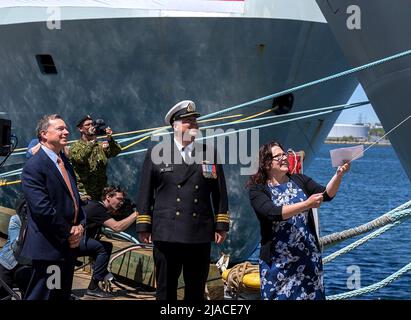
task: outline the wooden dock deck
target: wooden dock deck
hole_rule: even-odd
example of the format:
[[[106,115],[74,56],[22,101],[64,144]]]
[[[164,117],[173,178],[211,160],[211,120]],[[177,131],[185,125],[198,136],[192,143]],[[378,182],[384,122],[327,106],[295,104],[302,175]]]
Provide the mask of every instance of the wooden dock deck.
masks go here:
[[[88,272],[83,270],[75,271],[73,282],[72,293],[81,300],[141,300],[145,301],[151,300],[155,300],[155,291],[148,291],[138,286],[137,287],[133,287],[122,283],[116,282],[113,285],[113,292],[112,290],[113,297],[101,299],[96,297],[88,296],[86,293],[87,288],[91,278],[91,274]]]
[[[113,243],[113,254],[111,258],[111,271],[114,275],[115,279],[112,289],[113,297],[103,299],[86,295],[87,288],[90,281],[92,272],[90,264],[87,264],[89,258],[80,258],[86,265],[77,269],[74,275],[72,291],[75,296],[82,300],[129,300],[144,301],[155,300],[155,295],[154,264],[152,256],[152,250],[149,248],[134,248],[128,251],[124,254],[116,257],[117,253],[130,247],[130,243],[128,242],[104,238],[105,241],[109,241]],[[219,272],[214,264],[210,264],[209,280],[206,287],[211,300],[223,300],[223,284]],[[183,299],[184,293],[184,283],[182,277],[179,279],[178,300]],[[4,245],[5,239],[0,237],[0,248]]]

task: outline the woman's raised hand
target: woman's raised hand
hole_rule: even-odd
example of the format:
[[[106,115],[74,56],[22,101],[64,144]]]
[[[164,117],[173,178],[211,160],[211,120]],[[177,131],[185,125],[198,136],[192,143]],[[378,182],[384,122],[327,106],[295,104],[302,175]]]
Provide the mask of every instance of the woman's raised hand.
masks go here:
[[[305,201],[307,205],[308,208],[319,208],[323,200],[323,194],[321,193],[317,193],[312,195]]]
[[[350,170],[350,166],[351,166],[350,162],[348,162],[343,165],[338,167],[337,172],[336,170],[336,175],[340,177],[341,177],[347,172]]]

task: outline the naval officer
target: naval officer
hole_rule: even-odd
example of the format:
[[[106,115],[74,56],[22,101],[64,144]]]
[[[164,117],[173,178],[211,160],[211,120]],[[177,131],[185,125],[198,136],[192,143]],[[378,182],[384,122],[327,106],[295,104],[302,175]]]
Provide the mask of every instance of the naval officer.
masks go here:
[[[209,271],[211,242],[221,243],[225,240],[229,225],[228,202],[225,179],[222,165],[218,163],[216,150],[205,144],[194,142],[195,137],[198,132],[198,126],[196,118],[200,116],[193,101],[187,100],[178,103],[171,108],[165,118],[166,123],[172,126],[174,133],[173,138],[161,142],[148,150],[143,164],[138,203],[137,231],[142,242],[147,243],[153,241],[154,245],[153,253],[156,271],[156,300],[176,301],[178,280],[182,270],[185,285],[184,299],[190,301],[199,301],[204,300],[205,285]]]

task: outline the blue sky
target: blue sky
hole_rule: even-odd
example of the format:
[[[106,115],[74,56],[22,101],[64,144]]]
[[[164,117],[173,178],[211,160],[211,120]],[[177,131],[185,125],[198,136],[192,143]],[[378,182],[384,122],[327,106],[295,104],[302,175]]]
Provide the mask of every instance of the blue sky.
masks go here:
[[[345,123],[352,124],[357,123],[361,116],[363,122],[368,122],[373,123],[380,122],[371,105],[367,105],[361,107],[353,108],[348,110],[344,110],[340,115],[336,121],[336,123]],[[349,103],[364,101],[368,99],[361,85],[359,85],[354,92],[349,101]]]

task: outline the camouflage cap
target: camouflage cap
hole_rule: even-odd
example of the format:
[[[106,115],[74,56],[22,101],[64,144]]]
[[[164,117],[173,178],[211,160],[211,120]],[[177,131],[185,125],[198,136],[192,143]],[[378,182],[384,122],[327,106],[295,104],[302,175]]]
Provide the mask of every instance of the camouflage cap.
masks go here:
[[[84,121],[88,120],[92,120],[92,117],[90,115],[86,115],[82,117],[81,120],[80,119],[76,125],[76,127],[81,127],[81,125],[82,125]]]

